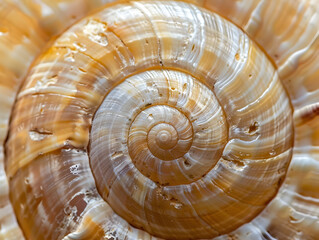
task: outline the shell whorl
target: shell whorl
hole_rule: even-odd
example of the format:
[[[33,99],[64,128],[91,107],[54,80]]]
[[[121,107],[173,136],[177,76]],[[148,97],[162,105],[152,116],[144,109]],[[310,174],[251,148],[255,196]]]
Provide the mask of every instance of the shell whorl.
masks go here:
[[[269,20],[270,29],[265,25],[274,6],[256,1],[235,4],[225,1],[234,8],[226,8],[218,1],[122,1],[112,4],[81,20],[59,36],[32,65],[18,94],[11,118],[10,129],[6,144],[6,174],[9,180],[11,202],[24,236],[29,239],[206,239],[234,237],[241,239],[260,239],[267,238],[288,239],[299,237],[314,239],[317,233],[315,218],[319,215],[317,202],[319,190],[310,182],[318,178],[315,157],[318,107],[316,102],[315,69],[319,69],[312,60],[316,58],[318,26],[314,22],[319,16],[314,1],[295,3],[282,0],[279,5],[287,8],[286,16],[291,16],[287,32]],[[44,36],[61,31],[58,23],[52,30],[49,23],[36,25]],[[310,23],[304,28],[291,29],[298,23],[303,27],[308,18]],[[273,11],[274,20],[281,14]],[[275,34],[274,39],[262,32]],[[302,39],[297,38],[301,32],[305,33]],[[26,66],[19,76],[24,77]]]

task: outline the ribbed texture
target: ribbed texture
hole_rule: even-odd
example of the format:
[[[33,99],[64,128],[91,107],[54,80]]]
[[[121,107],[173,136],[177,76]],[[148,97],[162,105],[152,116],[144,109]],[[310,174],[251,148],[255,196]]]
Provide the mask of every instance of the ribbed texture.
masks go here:
[[[63,33],[65,29],[93,9],[111,1],[105,0],[22,1],[9,0],[17,6],[1,4],[0,17],[0,92],[0,142],[2,146],[7,135],[5,163],[7,179],[2,169],[1,180],[0,239],[22,239],[8,197],[8,190],[16,216],[26,239],[127,239],[259,239],[316,239],[319,233],[319,190],[317,186],[319,167],[317,160],[319,142],[318,61],[319,2],[315,0],[290,1],[286,0],[255,0],[125,1],[111,4],[81,20]],[[0,147],[1,170],[4,149]],[[53,41],[44,46],[51,36]],[[33,59],[41,53],[40,57],[32,63]],[[11,113],[16,94],[17,100]]]

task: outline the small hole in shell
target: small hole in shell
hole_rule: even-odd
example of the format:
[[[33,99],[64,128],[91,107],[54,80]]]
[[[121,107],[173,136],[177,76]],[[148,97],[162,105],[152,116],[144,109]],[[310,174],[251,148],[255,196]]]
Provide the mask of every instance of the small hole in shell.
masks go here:
[[[149,114],[148,117],[149,120],[153,120],[154,118],[152,114]]]
[[[291,222],[295,222],[299,220],[298,219],[290,215],[289,218]]]
[[[237,167],[241,168],[245,166],[244,162],[236,160],[232,160],[232,164],[233,162]]]
[[[120,152],[115,152],[111,155],[111,159],[115,159],[120,157],[124,155],[122,151],[118,151]]]
[[[26,185],[30,184],[30,180],[27,176],[24,180],[24,181]]]
[[[58,76],[58,74],[53,74],[53,75],[48,78],[50,79],[56,79]]]
[[[78,69],[82,72],[86,73],[87,71],[84,69],[79,67]]]
[[[191,165],[191,164],[187,159],[183,161],[185,162],[184,163],[185,167],[190,167]]]
[[[249,126],[248,132],[249,134],[253,134],[256,133],[259,127],[259,126],[258,122],[255,122]]]
[[[235,54],[235,58],[238,62],[240,60],[240,56],[239,53],[237,53]]]

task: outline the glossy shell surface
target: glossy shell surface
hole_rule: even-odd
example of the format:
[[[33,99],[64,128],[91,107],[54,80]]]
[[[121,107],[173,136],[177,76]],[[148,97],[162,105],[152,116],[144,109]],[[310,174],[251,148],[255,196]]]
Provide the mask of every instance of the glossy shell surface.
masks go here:
[[[176,1],[115,1],[104,6],[108,1],[95,1],[73,0],[54,3],[50,1],[29,2],[3,1],[0,14],[4,29],[0,29],[0,50],[6,58],[0,58],[1,142],[1,189],[0,236],[7,239],[216,239],[316,239],[319,233],[319,189],[316,183],[319,178],[319,170],[317,150],[319,129],[318,111],[319,44],[319,2],[315,0],[243,1],[220,0]]]

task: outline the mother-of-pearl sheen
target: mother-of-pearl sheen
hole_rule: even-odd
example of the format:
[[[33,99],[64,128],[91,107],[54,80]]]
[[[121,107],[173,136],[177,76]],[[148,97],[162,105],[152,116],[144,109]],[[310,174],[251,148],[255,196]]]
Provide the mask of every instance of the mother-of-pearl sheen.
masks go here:
[[[7,174],[10,179],[10,188],[16,190],[11,196],[14,209],[26,236],[31,239],[56,237],[70,239],[98,236],[123,239],[174,238],[212,238],[222,234],[243,239],[258,239],[266,236],[280,239],[315,238],[318,212],[318,191],[313,183],[317,178],[317,90],[318,49],[317,33],[318,1],[248,1],[235,2],[226,0],[222,3],[212,0],[195,3],[228,18],[246,31],[252,40],[239,29],[215,14],[196,6],[178,2],[136,1],[114,5],[80,22],[59,37],[51,48],[30,69],[30,74],[19,94],[13,114],[7,146]],[[91,124],[97,121],[99,113],[108,112],[96,131],[91,131]],[[288,98],[293,100],[294,120]],[[99,139],[97,148],[90,135]],[[268,55],[263,54],[254,41],[258,43]],[[293,160],[286,176],[291,155]],[[97,166],[95,157],[103,160]],[[288,96],[280,81],[285,84]],[[293,137],[295,145],[292,150]]]

